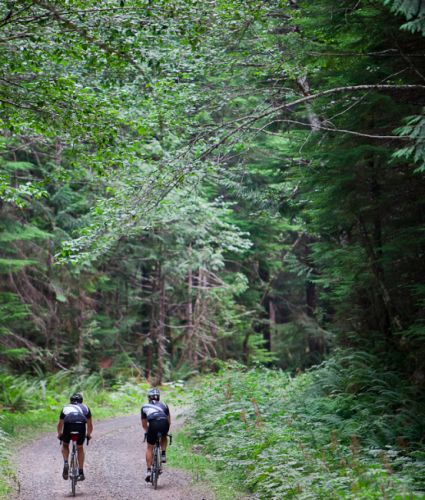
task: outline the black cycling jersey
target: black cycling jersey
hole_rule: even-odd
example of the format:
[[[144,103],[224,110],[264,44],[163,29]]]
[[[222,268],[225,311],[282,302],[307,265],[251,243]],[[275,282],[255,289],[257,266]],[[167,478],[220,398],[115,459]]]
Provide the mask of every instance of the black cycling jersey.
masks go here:
[[[87,420],[92,417],[90,409],[85,405],[81,403],[70,404],[71,403],[64,406],[62,410],[59,418],[66,423],[83,423],[83,424],[87,423]]]
[[[168,420],[169,412],[168,406],[161,402],[157,401],[153,401],[149,403],[142,406],[141,411],[141,419],[147,419],[148,421],[165,419]]]

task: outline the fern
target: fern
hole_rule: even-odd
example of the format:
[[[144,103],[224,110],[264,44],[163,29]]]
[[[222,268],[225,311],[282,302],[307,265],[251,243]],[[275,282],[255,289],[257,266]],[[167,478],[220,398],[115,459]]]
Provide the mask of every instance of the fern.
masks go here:
[[[403,28],[413,33],[420,32],[425,36],[425,6],[421,0],[384,0],[384,5],[389,5],[392,11],[398,14],[404,15],[408,22],[402,25]]]
[[[408,118],[405,125],[396,129],[396,133],[402,136],[410,137],[411,143],[407,146],[396,151],[393,155],[396,158],[404,158],[418,164],[416,171],[417,173],[421,173],[425,172],[425,115],[417,115]]]
[[[423,487],[422,474],[423,466],[415,454],[424,449],[419,440],[423,425],[418,418],[425,406],[424,401],[415,401],[414,395],[395,373],[384,371],[375,357],[366,352],[357,354],[348,350],[308,373],[292,379],[285,373],[260,369],[248,370],[235,366],[209,378],[199,387],[199,397],[195,397],[195,413],[189,427],[193,441],[202,444],[202,448],[218,469],[227,470],[238,482],[238,487],[244,486],[260,499],[301,498],[329,498],[330,490],[334,498],[380,498],[383,490],[391,497],[409,496]],[[397,442],[401,435],[410,443],[409,449],[398,447]],[[401,433],[411,427],[409,436]]]

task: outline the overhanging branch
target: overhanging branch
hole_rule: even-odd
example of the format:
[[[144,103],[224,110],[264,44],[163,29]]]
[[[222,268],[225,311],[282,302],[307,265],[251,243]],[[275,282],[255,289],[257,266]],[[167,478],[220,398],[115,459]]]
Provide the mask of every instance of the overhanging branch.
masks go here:
[[[309,102],[322,97],[335,94],[355,92],[369,90],[385,91],[390,90],[406,91],[415,90],[423,90],[425,93],[425,85],[407,85],[379,84],[375,85],[371,84],[363,85],[337,87],[332,89],[328,89],[311,95],[305,96],[294,101],[286,103],[255,115],[249,115],[242,119],[240,124],[237,128],[230,130],[227,134],[214,144],[205,150],[197,159],[204,159],[229,139],[242,130],[248,128],[256,122],[262,119],[284,110],[291,110],[298,105]]]

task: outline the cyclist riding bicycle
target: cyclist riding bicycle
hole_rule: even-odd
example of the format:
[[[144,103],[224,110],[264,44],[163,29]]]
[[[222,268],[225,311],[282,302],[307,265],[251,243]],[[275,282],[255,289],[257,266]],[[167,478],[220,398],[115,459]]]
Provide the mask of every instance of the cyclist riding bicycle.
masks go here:
[[[62,476],[66,481],[68,478],[69,466],[68,462],[69,454],[69,445],[71,438],[71,432],[78,432],[77,449],[79,465],[79,471],[78,480],[81,481],[85,479],[83,467],[84,467],[84,453],[83,444],[86,437],[90,440],[93,430],[92,415],[90,410],[87,406],[83,404],[83,398],[81,394],[75,393],[70,398],[70,403],[64,406],[61,412],[57,426],[57,433],[58,437],[62,442],[62,452],[64,463]]]
[[[160,401],[160,393],[158,389],[153,388],[148,391],[148,404],[143,405],[141,409],[141,422],[146,435],[147,442],[146,459],[147,469],[146,482],[150,481],[152,463],[153,459],[153,450],[158,432],[162,433],[161,444],[161,462],[166,464],[167,434],[171,424],[170,412],[168,406]]]

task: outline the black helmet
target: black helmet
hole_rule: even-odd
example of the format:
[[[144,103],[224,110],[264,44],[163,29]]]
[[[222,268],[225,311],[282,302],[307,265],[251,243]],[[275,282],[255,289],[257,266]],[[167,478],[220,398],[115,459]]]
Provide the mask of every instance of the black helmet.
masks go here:
[[[160,400],[160,393],[158,389],[154,388],[153,388],[148,391],[148,397],[149,401],[155,400],[158,401]]]
[[[70,403],[73,404],[80,404],[83,402],[83,398],[81,394],[79,393],[74,393],[70,398]]]

